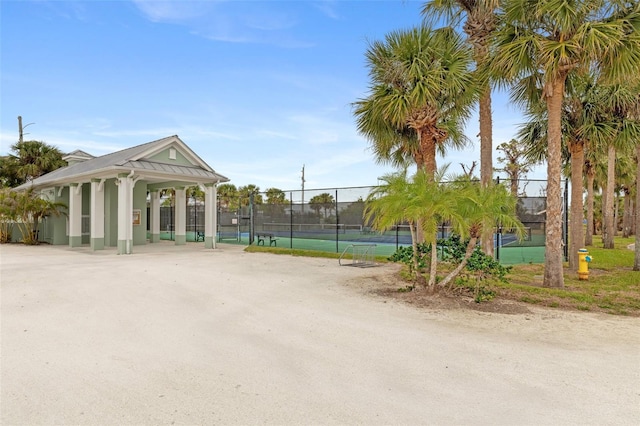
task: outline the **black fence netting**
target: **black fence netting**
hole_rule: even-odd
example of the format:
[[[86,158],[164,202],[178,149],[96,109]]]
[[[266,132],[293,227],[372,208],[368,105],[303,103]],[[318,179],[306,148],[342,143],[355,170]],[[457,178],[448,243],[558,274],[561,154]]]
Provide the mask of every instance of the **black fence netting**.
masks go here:
[[[341,188],[285,191],[277,198],[265,193],[255,194],[251,197],[220,201],[218,216],[218,240],[222,242],[265,245],[290,248],[341,252],[351,245],[374,244],[377,255],[391,255],[398,247],[411,245],[411,234],[407,224],[400,223],[387,230],[374,230],[364,218],[366,198],[374,187]],[[546,209],[546,181],[519,181],[517,187],[518,194],[517,215],[525,227],[525,238],[519,239],[512,230],[501,228],[497,223],[494,232],[494,254],[502,263],[536,263],[544,261]],[[447,224],[443,222],[438,231],[437,238],[449,238],[451,231]],[[499,182],[511,188],[509,180],[503,180]]]
[[[387,230],[375,230],[365,219],[365,206],[367,197],[375,187],[341,188],[283,191],[277,194],[257,193],[249,197],[219,198],[217,218],[217,240],[224,243],[268,245],[287,248],[341,252],[353,245],[375,245],[375,252],[379,255],[391,255],[398,247],[411,245],[411,234],[407,223],[399,223]],[[494,256],[504,264],[544,262],[546,212],[546,181],[522,180],[512,187],[510,181],[502,179],[501,184],[518,193],[517,216],[526,228],[524,238],[519,239],[512,230],[501,228],[497,223],[494,231]],[[205,230],[205,207],[203,201],[190,199],[186,207],[186,232],[188,241],[198,241],[197,235]],[[171,240],[175,239],[175,207],[169,198],[160,209],[160,239]],[[438,229],[438,238],[447,238],[452,234],[449,225],[444,222]],[[567,215],[564,207],[563,215],[566,257]],[[568,189],[566,183],[563,198],[566,207]]]

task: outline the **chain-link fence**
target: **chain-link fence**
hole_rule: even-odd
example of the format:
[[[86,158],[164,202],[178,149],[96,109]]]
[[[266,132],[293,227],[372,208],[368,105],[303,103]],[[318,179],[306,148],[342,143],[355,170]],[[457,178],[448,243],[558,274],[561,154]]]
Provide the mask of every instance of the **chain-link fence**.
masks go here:
[[[197,203],[188,204],[186,207],[186,235],[187,241],[197,241],[198,232],[204,232],[205,228],[205,207],[203,202],[198,201]],[[160,207],[160,240],[175,240],[175,206],[171,205],[165,205]],[[150,232],[150,224],[147,220],[147,231]],[[148,207],[147,212],[147,217],[150,217],[150,210]]]
[[[284,191],[278,195],[263,193],[255,194],[249,198],[219,201],[218,224],[218,241],[234,243],[268,245],[289,248],[341,252],[351,244],[375,244],[377,255],[391,255],[398,247],[411,245],[411,237],[408,225],[401,223],[385,231],[374,230],[364,219],[365,200],[374,187],[352,187],[323,189]],[[544,262],[546,210],[546,181],[536,180],[522,180],[512,187],[509,180],[498,181],[518,193],[517,215],[526,228],[525,238],[520,241],[511,230],[496,227],[494,231],[494,252],[497,259],[506,264]],[[450,229],[445,222],[438,230],[438,238],[447,238],[450,234]],[[565,186],[565,204],[567,195]]]

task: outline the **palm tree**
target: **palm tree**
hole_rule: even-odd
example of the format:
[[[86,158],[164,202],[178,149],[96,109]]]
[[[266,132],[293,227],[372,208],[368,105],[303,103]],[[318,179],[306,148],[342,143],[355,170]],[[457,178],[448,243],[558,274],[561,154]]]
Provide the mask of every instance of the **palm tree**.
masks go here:
[[[55,147],[39,141],[24,141],[15,143],[10,147],[13,153],[3,159],[9,163],[9,169],[12,168],[16,175],[17,179],[12,185],[15,186],[32,180],[42,175],[67,165],[62,158],[62,153]]]
[[[640,190],[637,185],[640,183],[640,140],[636,140],[635,146],[636,150],[635,156],[636,160],[635,199],[635,207],[634,212],[635,218],[633,226],[635,230],[635,253],[633,271],[640,271]],[[629,117],[634,120],[640,120],[640,95],[637,91],[635,102],[629,110]]]
[[[280,205],[283,204],[287,204],[286,195],[283,191],[275,187],[271,187],[265,191],[266,197],[266,204],[276,204]]]
[[[405,221],[409,223],[412,239],[414,272],[416,281],[432,291],[436,290],[437,260],[436,239],[438,226],[445,220],[451,220],[456,223],[460,221],[455,193],[442,183],[445,168],[434,176],[423,169],[419,169],[413,177],[408,178],[406,167],[402,172],[386,175],[382,179],[384,183],[373,190],[367,199],[365,210],[365,219],[375,230],[384,231]],[[429,280],[427,284],[418,267],[418,232],[419,228],[426,237],[426,242],[431,248],[431,257],[429,271]]]
[[[254,204],[263,204],[263,199],[260,193],[260,188],[253,184],[249,184],[244,186],[239,187],[237,192],[240,199],[241,206],[248,206],[251,198],[253,195],[253,200]]]
[[[409,30],[393,32],[387,35],[384,42],[372,42],[366,54],[371,82],[369,96],[354,103],[358,131],[370,140],[378,161],[401,165],[413,162],[433,177],[436,170],[436,151],[444,152],[446,146],[461,147],[468,142],[461,127],[470,113],[476,93],[471,64],[471,52],[456,33],[448,28],[433,30],[425,26]]]
[[[633,271],[640,271],[640,190],[636,187],[635,210],[635,249],[634,264]],[[636,183],[640,182],[640,143],[636,143]],[[640,117],[640,104],[637,113]]]
[[[323,209],[325,218],[329,216],[327,213],[336,208],[335,204],[335,200],[333,196],[329,193],[322,193],[313,197],[309,200],[309,204],[312,209],[316,210],[317,213],[319,213],[320,209]]]
[[[226,183],[218,186],[217,190],[218,200],[219,204],[221,208],[236,209],[238,208],[238,190],[236,186],[230,183]]]
[[[28,244],[38,244],[37,233],[39,221],[44,217],[49,216],[58,216],[62,215],[67,207],[64,203],[51,201],[42,197],[42,196],[31,188],[25,191],[16,194],[15,215],[20,222],[18,226],[21,233],[23,243]]]
[[[491,67],[509,83],[517,83],[512,93],[512,99],[527,106],[538,101],[534,95],[541,89],[548,116],[547,141],[547,218],[546,229],[544,287],[563,287],[561,199],[561,182],[562,110],[567,76],[572,72],[584,72],[596,68],[602,80],[618,80],[626,76],[638,75],[640,70],[640,42],[637,29],[640,24],[640,4],[618,0],[608,1],[604,0],[504,0],[500,15],[501,23],[496,33],[495,57]]]
[[[488,65],[490,56],[489,51],[491,37],[497,26],[496,10],[499,6],[500,0],[429,0],[423,5],[422,14],[428,21],[436,21],[440,18],[444,17],[450,25],[455,26],[459,25],[461,20],[466,17],[463,29],[467,36],[469,42],[473,47],[473,59],[478,69],[484,68]],[[483,186],[488,186],[492,182],[493,172],[492,122],[491,87],[488,79],[482,79],[479,85],[480,96],[479,104],[480,168],[481,182]],[[483,251],[489,255],[493,253],[493,237],[491,231],[482,238]]]
[[[637,94],[639,85],[633,86],[628,84],[621,85],[613,85],[605,87],[607,113],[615,126],[615,132],[606,145],[607,157],[607,172],[606,185],[603,197],[603,237],[604,249],[614,249],[614,237],[617,227],[615,222],[614,203],[616,180],[616,166],[620,163],[616,161],[617,151],[629,152],[640,139],[640,121],[633,116],[634,111],[637,107]]]
[[[18,193],[7,188],[0,188],[0,243],[8,243],[12,241],[12,232],[14,224],[17,220],[17,212],[18,198],[17,200]]]
[[[459,218],[454,227],[457,233],[463,238],[469,238],[463,260],[438,284],[443,287],[449,284],[465,267],[485,229],[493,229],[496,223],[505,229],[513,229],[515,234],[521,239],[524,233],[524,226],[517,218],[516,211],[517,197],[512,196],[503,185],[491,183],[486,187],[466,179],[458,179],[452,183],[451,188],[456,196]]]
[[[584,177],[587,163],[586,159],[589,151],[594,151],[605,144],[615,133],[614,125],[606,113],[605,100],[609,97],[606,90],[602,91],[602,86],[597,84],[593,74],[578,75],[574,73],[568,77],[569,84],[563,107],[563,137],[570,155],[571,197],[569,248],[569,268],[576,272],[578,268],[578,250],[586,243],[586,239],[583,225],[584,211]],[[590,187],[591,194],[588,201],[592,203],[593,188]]]
[[[595,147],[588,147],[585,151],[585,161],[584,165],[585,183],[585,187],[587,195],[585,205],[587,225],[585,235],[585,246],[593,246],[593,236],[595,232],[594,225],[594,193],[599,187],[599,181],[596,185],[596,179],[597,169],[602,167],[600,159]]]

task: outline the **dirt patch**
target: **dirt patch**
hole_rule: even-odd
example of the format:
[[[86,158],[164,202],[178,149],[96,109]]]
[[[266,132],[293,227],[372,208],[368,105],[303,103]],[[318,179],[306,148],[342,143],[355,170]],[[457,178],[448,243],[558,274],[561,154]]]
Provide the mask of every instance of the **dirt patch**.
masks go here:
[[[418,308],[436,311],[449,310],[467,310],[505,314],[527,314],[531,312],[527,304],[511,300],[498,298],[477,304],[471,295],[441,292],[436,294],[431,294],[421,289],[414,289],[410,291],[406,291],[411,284],[404,281],[399,276],[401,267],[397,265],[385,265],[382,274],[379,270],[373,275],[357,278],[349,281],[348,285],[366,294],[410,305]]]

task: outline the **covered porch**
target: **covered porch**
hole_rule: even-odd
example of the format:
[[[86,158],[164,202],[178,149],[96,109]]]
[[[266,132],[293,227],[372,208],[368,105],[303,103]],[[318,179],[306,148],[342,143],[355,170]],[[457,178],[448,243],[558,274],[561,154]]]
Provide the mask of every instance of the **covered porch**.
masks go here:
[[[43,238],[52,244],[67,244],[72,247],[90,246],[92,250],[101,250],[107,247],[117,247],[117,254],[132,254],[135,246],[161,242],[160,216],[161,191],[171,191],[175,196],[173,226],[175,245],[184,245],[187,241],[187,189],[195,187],[204,193],[204,225],[199,240],[208,248],[216,248],[217,208],[217,185],[229,179],[217,173],[184,144],[176,135],[163,139],[100,157],[94,157],[81,151],[75,151],[65,157],[69,166],[40,177],[29,184],[41,191],[42,196],[54,201],[65,203],[68,207],[67,217],[49,218],[43,223]]]

